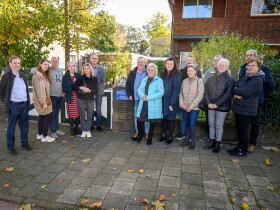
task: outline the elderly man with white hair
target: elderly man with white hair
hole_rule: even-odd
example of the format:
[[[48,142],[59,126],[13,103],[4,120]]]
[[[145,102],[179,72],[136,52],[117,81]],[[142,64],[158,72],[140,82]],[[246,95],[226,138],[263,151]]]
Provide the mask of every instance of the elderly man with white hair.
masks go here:
[[[229,62],[227,59],[220,59],[217,65],[218,71],[211,77],[207,81],[205,87],[204,100],[208,108],[208,115],[209,127],[210,135],[209,133],[210,140],[208,144],[203,148],[206,149],[214,148],[212,152],[217,153],[220,151],[220,143],[223,135],[223,131],[224,121],[228,112],[230,111],[231,107],[231,101],[232,97],[233,89],[235,85],[234,78],[228,74]]]

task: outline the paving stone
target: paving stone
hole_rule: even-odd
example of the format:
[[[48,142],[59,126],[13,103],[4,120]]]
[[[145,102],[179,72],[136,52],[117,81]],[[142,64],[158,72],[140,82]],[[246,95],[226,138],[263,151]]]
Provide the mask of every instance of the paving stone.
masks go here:
[[[211,162],[207,163],[206,162],[202,162],[201,164],[202,172],[217,171],[221,171],[221,167],[220,167],[219,163],[215,162]]]
[[[34,165],[32,166],[22,172],[24,173],[22,174],[34,176],[38,175],[43,171],[43,167],[41,166],[36,166]]]
[[[63,193],[63,194],[60,195],[56,201],[59,202],[70,204],[76,204],[82,195],[84,194],[85,190],[71,188],[67,188]]]
[[[109,162],[101,159],[99,159],[95,158],[95,159],[91,161],[88,165],[88,167],[95,168],[104,168],[108,163]]]
[[[235,200],[235,204],[241,204],[237,206],[239,206],[240,209],[240,205],[244,203],[248,204],[251,208],[251,206],[255,206],[257,205],[256,203],[254,194],[251,192],[244,191],[232,190],[231,192],[230,190],[232,197],[233,198],[237,199]],[[245,197],[249,200],[247,201],[242,200],[242,198],[243,198]]]
[[[165,207],[163,208],[166,210],[178,210],[179,206],[178,202],[166,201],[162,201],[166,203]]]
[[[182,163],[185,164],[201,165],[200,164],[200,158],[198,157],[183,157],[182,159]]]
[[[241,169],[240,165],[237,163],[235,163],[231,160],[221,160],[219,161],[222,168],[236,168]]]
[[[161,186],[169,187],[180,188],[180,177],[174,177],[161,175],[159,181],[158,185]]]
[[[131,152],[127,151],[117,151],[114,155],[113,153],[113,157],[118,158],[123,158],[128,159],[131,154]],[[140,152],[138,151],[137,151],[138,153]],[[109,161],[111,159],[110,157]],[[142,154],[141,152],[140,154]]]
[[[214,208],[222,209],[226,209],[229,210],[233,209],[228,196],[227,195],[215,194],[207,193],[206,206]]]
[[[182,158],[182,152],[168,152],[168,150],[165,154],[164,159],[177,159],[181,160]],[[180,149],[182,150],[182,148],[177,148]]]
[[[102,208],[103,206],[106,209],[113,209],[111,208],[118,209],[125,209],[127,201],[128,201],[129,197],[128,195],[124,195],[112,193],[108,193],[108,194],[103,202]]]
[[[97,185],[112,186],[114,183],[117,177],[116,175],[108,174],[98,174],[95,179],[93,183]]]
[[[179,208],[180,210],[183,209],[187,210],[190,209],[206,209],[202,207],[206,206],[205,205],[205,200],[203,198],[199,198],[191,197],[181,196],[179,203]]]
[[[97,176],[99,172],[100,174],[101,170],[100,168],[87,168],[83,169],[81,173],[78,175],[84,177],[89,177],[93,178]]]
[[[202,186],[203,184],[202,180],[202,176],[198,174],[182,173],[181,178],[181,183],[184,184],[200,185]]]
[[[218,162],[218,160],[217,156],[209,155],[200,155],[200,161],[203,162],[208,162],[206,163],[213,162]]]
[[[273,192],[268,189],[265,187],[260,187],[252,186],[253,191],[257,199],[265,200],[270,201],[275,201],[279,202],[280,198],[279,194],[277,192]]]
[[[20,189],[19,188],[10,186],[11,187],[5,187],[7,188],[2,187],[3,185],[0,187],[0,193],[12,195],[18,194],[17,193]],[[0,207],[1,209],[1,205]]]
[[[138,178],[138,179],[135,185],[134,189],[137,190],[153,191],[156,191],[157,183],[158,185],[158,180],[155,180],[143,178]]]
[[[80,171],[70,170],[66,169],[62,171],[56,178],[66,180],[72,180],[78,176],[79,173],[80,175]]]
[[[61,172],[65,167],[66,169],[66,165],[62,164],[53,164],[49,166],[45,171],[53,173],[57,173]]]
[[[86,197],[98,198],[103,200],[106,196],[108,193],[110,188],[109,186],[93,185],[92,184],[91,188],[87,189],[86,193],[83,195]]]
[[[181,168],[167,167],[165,166],[162,168],[161,175],[172,176],[177,176],[177,177],[181,175]]]
[[[182,172],[191,173],[197,174],[201,174],[201,166],[199,165],[186,164],[182,164]]]
[[[106,165],[101,171],[101,173],[114,174],[119,174],[123,168],[123,166],[110,165]]]
[[[140,174],[139,177],[144,178],[153,179],[157,179],[158,181],[161,171],[162,170],[158,170],[148,169],[144,168],[144,173]],[[151,177],[146,177],[148,175]]]
[[[180,189],[168,187],[160,186],[158,186],[155,196],[154,200],[158,200],[159,198],[162,194],[166,196],[166,201],[178,201],[180,198]]]
[[[79,172],[85,168],[90,164],[88,163],[82,162],[82,160],[80,159],[76,159],[74,162],[67,166],[67,169],[72,170],[72,171],[75,170]],[[85,159],[87,159],[86,157]]]
[[[143,164],[145,162],[146,158],[147,157],[139,156],[130,156],[128,160],[127,159],[127,163],[138,163]]]
[[[62,193],[68,186],[68,185],[72,182],[68,180],[64,180],[61,182],[60,183],[58,179],[55,179],[48,184],[47,185],[43,190],[44,191],[58,193]]]
[[[118,166],[122,165],[126,165],[125,164],[127,160],[128,159],[123,158],[119,158],[113,157],[109,162],[108,164],[115,165],[120,165]]]
[[[243,171],[246,175],[262,176],[265,176],[263,170],[262,172],[261,168],[253,166],[241,166],[241,167]]]
[[[136,171],[132,173],[126,171],[122,171],[119,175],[117,179],[118,181],[122,181],[133,182],[135,183],[139,175],[140,174]]]
[[[223,168],[223,173],[225,176],[225,177],[240,178],[244,178],[245,176],[245,175],[241,169],[233,168]]]
[[[18,162],[15,166],[15,167],[20,168],[28,169],[29,168],[35,164],[37,162],[34,160],[22,160]],[[1,165],[1,161],[0,163]]]
[[[266,177],[262,177],[249,175],[246,175],[246,176],[248,180],[251,185],[260,186],[269,186],[272,184],[268,181],[270,180]]]
[[[41,191],[41,188],[42,184],[34,183],[30,183],[28,184],[20,191],[19,191],[18,195],[25,197],[31,197],[29,198],[33,197]]]
[[[227,189],[225,183],[220,182],[208,181],[204,181],[204,188],[205,192],[209,193],[222,194],[227,194]]]
[[[61,195],[59,194],[58,194],[50,192],[39,192],[39,193],[36,197],[36,199],[45,200],[53,202]]]
[[[279,210],[280,203],[278,202],[272,202],[261,200],[260,199],[259,204],[263,206],[263,208],[273,210]]]
[[[57,174],[53,173],[50,173],[44,172],[42,173],[37,176],[36,177],[33,181],[34,182],[43,183],[45,184],[51,181]]]
[[[204,192],[204,187],[193,185],[186,184],[182,184],[181,187],[181,193],[180,191],[181,196],[192,197],[199,198],[203,198]]]
[[[157,170],[161,170],[163,163],[161,162],[150,161],[146,161],[144,164],[143,168],[152,169]]]
[[[154,200],[154,192],[138,190],[133,190],[131,194],[128,202],[129,204],[133,204],[141,206],[146,206],[146,204],[140,203],[140,200],[144,198],[151,202],[152,201]]]
[[[276,183],[280,183],[279,174],[273,173],[265,173],[265,175],[269,180],[271,182]]]
[[[272,166],[274,165],[270,166],[269,166],[265,164],[264,165],[262,161],[262,164],[260,166],[262,170],[266,173],[276,173],[280,174],[280,167],[278,166]],[[263,161],[265,161],[264,159]]]
[[[229,188],[233,189],[244,190],[251,191],[251,189],[249,185],[247,180],[245,179],[238,179],[226,178],[227,186]]]
[[[114,186],[113,184],[111,193],[113,193],[125,195],[130,195],[132,191],[135,184],[135,183],[120,181],[115,181]]]
[[[182,161],[183,160],[173,159],[164,159],[163,166],[176,167],[181,167]]]
[[[135,209],[140,210],[146,210],[146,205],[139,206],[142,204],[137,205],[129,204],[128,204],[125,209],[126,210],[137,210]]]
[[[211,171],[207,172],[204,172],[202,173],[203,177],[204,180],[207,181],[223,182],[224,182],[224,177],[219,176],[219,172],[217,171]]]
[[[81,177],[79,176],[74,179],[73,180],[69,186],[71,188],[78,188],[84,190],[88,188],[92,185],[93,181],[93,178]]]
[[[126,171],[130,170],[139,171],[140,169],[144,169],[143,168],[144,163],[126,163],[122,170],[122,171]]]

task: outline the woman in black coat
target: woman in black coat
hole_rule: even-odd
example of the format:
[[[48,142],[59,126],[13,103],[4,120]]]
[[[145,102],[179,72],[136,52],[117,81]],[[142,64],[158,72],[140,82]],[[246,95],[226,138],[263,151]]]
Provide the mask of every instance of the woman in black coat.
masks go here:
[[[75,133],[79,135],[81,134],[80,130],[79,130],[78,126],[80,123],[80,115],[77,103],[77,91],[72,89],[72,84],[81,76],[80,74],[75,72],[75,64],[71,61],[67,63],[66,68],[67,70],[63,78],[62,85],[63,92],[65,93],[65,99],[67,107],[67,111],[70,124],[71,131],[70,134],[71,137],[74,137]]]
[[[176,114],[180,113],[179,102],[179,97],[181,82],[181,74],[179,70],[177,69],[175,60],[171,57],[165,61],[164,66],[163,73],[162,71],[161,77],[163,80],[164,86],[163,107],[163,118],[161,124],[162,122],[162,132],[163,130],[162,136],[157,140],[160,142],[165,140],[165,144],[171,144],[173,141],[173,135],[175,127],[175,124]],[[167,134],[167,128],[169,131],[169,135],[167,139],[166,132]]]
[[[264,80],[266,75],[261,70],[261,61],[258,59],[253,59],[248,62],[247,69],[248,74],[238,81],[237,87],[233,90],[234,94],[233,110],[236,114],[236,124],[239,142],[237,147],[233,149],[228,151],[231,156],[240,157],[247,157],[248,141],[249,140],[248,131],[249,125],[251,121],[251,118],[256,116],[258,107],[258,101],[263,85]]]

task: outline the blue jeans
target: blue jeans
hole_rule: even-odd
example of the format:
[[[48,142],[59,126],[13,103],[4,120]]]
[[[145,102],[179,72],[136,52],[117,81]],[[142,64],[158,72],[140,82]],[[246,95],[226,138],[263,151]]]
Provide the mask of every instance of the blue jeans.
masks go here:
[[[183,112],[185,111],[183,110],[181,110],[180,116],[179,121],[180,119],[180,134],[185,134],[186,130],[186,124]]]
[[[196,128],[198,113],[199,115],[199,110],[193,110],[190,112],[188,112],[184,110],[183,112],[185,121],[186,123],[186,140],[191,140],[194,145],[196,138]]]
[[[135,128],[136,132],[138,132],[137,123],[137,111],[139,103],[139,100],[135,100],[134,112],[135,124]],[[150,123],[149,122],[145,122],[145,133],[149,133],[150,125]]]
[[[21,134],[21,145],[23,146],[27,146],[28,144],[28,139],[29,121],[28,110],[28,106],[27,102],[25,102],[21,104],[15,104],[11,103],[9,109],[8,119],[7,138],[7,145],[8,149],[10,149],[14,148],[15,142],[15,136],[14,138],[15,129],[17,121],[18,121]]]
[[[55,133],[58,129],[59,131],[59,114],[61,107],[63,97],[61,97],[51,96],[52,108],[53,109],[51,123],[51,133]]]
[[[97,126],[101,126],[101,122],[102,116],[101,112],[102,98],[104,96],[100,95],[97,95],[95,100],[96,102],[96,124]],[[94,112],[93,110],[92,117],[92,126],[94,126]]]

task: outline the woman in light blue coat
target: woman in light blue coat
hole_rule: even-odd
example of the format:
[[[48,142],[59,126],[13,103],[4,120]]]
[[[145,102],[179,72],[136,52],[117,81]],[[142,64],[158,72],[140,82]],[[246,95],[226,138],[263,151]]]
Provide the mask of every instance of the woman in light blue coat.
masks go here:
[[[162,103],[162,99],[164,92],[163,80],[157,76],[158,67],[154,63],[150,63],[147,67],[148,76],[143,79],[140,86],[138,90],[138,95],[140,99],[139,104],[137,111],[137,117],[138,137],[131,137],[132,140],[140,143],[144,134],[143,127],[144,129],[144,122],[150,122],[150,128],[147,141],[147,145],[152,145],[152,140],[153,132],[155,127],[155,123],[159,122],[163,118]]]

